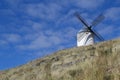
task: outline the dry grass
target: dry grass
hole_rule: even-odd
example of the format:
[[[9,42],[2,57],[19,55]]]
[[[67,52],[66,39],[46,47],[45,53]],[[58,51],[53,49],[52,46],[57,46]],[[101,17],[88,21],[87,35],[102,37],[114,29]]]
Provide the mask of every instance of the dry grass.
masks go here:
[[[98,44],[82,47],[68,49],[57,52],[56,53],[41,59],[38,59],[27,64],[10,70],[3,71],[0,75],[0,80],[120,80],[120,40],[112,40],[114,41],[105,42]]]

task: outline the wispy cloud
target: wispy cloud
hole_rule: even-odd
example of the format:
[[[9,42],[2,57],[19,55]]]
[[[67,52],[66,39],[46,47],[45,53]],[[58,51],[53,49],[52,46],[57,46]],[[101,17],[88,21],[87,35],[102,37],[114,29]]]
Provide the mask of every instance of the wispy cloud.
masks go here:
[[[80,8],[91,9],[96,8],[101,5],[104,1],[105,0],[74,0],[78,7],[79,6]]]
[[[9,7],[13,8],[17,8],[18,6],[23,0],[4,0],[8,5]]]
[[[117,16],[120,16],[120,7],[113,7],[109,9],[105,12],[107,13],[105,14],[107,19],[114,20],[119,20],[120,18]]]
[[[2,40],[3,38],[6,42],[11,43],[17,43],[21,41],[22,37],[20,35],[16,34],[2,34]]]
[[[7,44],[8,43],[4,40],[0,40],[0,45],[2,45],[2,46]]]
[[[120,1],[119,0],[115,0],[116,5],[117,4],[120,4]]]
[[[70,43],[71,40],[75,40],[74,39],[76,35],[76,31],[78,31],[74,28],[72,27],[69,27],[65,28],[65,29],[61,31],[62,30],[53,31],[55,30],[47,30],[38,32],[34,34],[31,34],[24,36],[24,39],[29,40],[29,44],[23,44],[18,46],[19,49],[24,50],[37,50],[43,48],[49,48],[53,46],[58,46],[59,48],[59,45],[67,43]]]
[[[43,48],[49,48],[53,46],[57,46],[59,47],[63,45],[61,44],[68,44],[72,41],[76,39],[76,35],[77,31],[79,31],[80,28],[75,28],[79,26],[78,25],[76,17],[73,15],[75,11],[73,8],[71,11],[71,9],[67,11],[67,15],[66,13],[65,15],[66,11],[65,13],[62,9],[64,9],[64,6],[61,5],[66,4],[66,9],[68,9],[68,6],[72,6],[70,5],[71,3],[75,6],[82,8],[91,8],[99,6],[99,4],[97,4],[93,6],[92,3],[93,2],[96,3],[96,1],[94,0],[91,2],[86,0],[85,1],[81,0],[77,0],[73,1],[72,0],[68,1],[64,1],[64,3],[62,3],[58,4],[56,0],[54,3],[45,4],[45,3],[32,4],[28,4],[24,6],[24,9],[26,13],[30,16],[36,18],[38,18],[43,21],[42,22],[38,22],[30,21],[26,24],[31,27],[27,27],[21,28],[21,31],[25,31],[28,33],[23,36],[24,40],[26,41],[28,40],[27,44],[16,45],[18,46],[16,47],[22,50],[37,50]],[[49,24],[50,21],[54,21],[55,23],[51,25],[52,24]],[[103,0],[99,2],[102,3],[103,1]],[[82,4],[87,4],[89,5],[84,5]],[[63,28],[60,28],[64,26],[64,30]],[[83,15],[86,13],[82,13]],[[48,28],[51,27],[53,28]],[[83,5],[80,5],[81,4]],[[44,22],[45,21],[47,22]]]
[[[18,20],[17,22],[19,23],[20,21],[20,25],[18,24],[13,22],[11,23],[15,25],[14,29],[11,31],[18,30],[15,32],[19,34],[10,34],[4,35],[3,41],[4,40],[8,42],[9,43],[17,44],[16,45],[13,46],[17,48],[17,50],[28,50],[26,51],[33,50],[38,50],[42,49],[46,50],[49,49],[49,50],[55,46],[57,50],[57,48],[58,48],[62,49],[66,47],[75,45],[76,43],[76,36],[77,30],[78,32],[81,27],[81,25],[75,16],[73,15],[75,11],[77,11],[81,12],[81,15],[86,18],[90,21],[88,18],[89,11],[94,9],[95,10],[103,4],[105,0],[60,0],[62,1],[56,0],[52,0],[49,2],[46,0],[44,2],[32,3],[25,3],[24,0],[6,0],[10,7],[11,6],[9,10],[5,11],[7,15],[8,14],[15,15],[15,18],[17,15]],[[115,12],[113,7],[113,9],[109,9],[107,12],[109,18],[114,18],[114,14],[118,15],[117,11],[119,12],[117,8],[117,10],[116,13],[111,13],[114,12]],[[101,31],[103,35],[105,34],[106,30],[110,30],[114,28],[106,29],[103,30],[105,31]],[[90,14],[90,17],[94,15],[92,14]],[[3,43],[6,43],[4,42],[0,41]],[[85,11],[87,10],[88,12]],[[33,0],[32,2],[34,2]],[[14,21],[16,21],[15,19]],[[18,44],[16,43],[20,43]],[[17,27],[18,26],[20,27]]]
[[[83,9],[87,9],[87,10],[91,9],[95,8],[93,9],[97,9],[97,7],[101,6],[104,2],[106,0],[62,0],[60,1],[58,0],[54,1],[60,4],[64,7],[68,7],[72,6]]]
[[[43,20],[51,20],[56,19],[59,15],[60,9],[61,11],[61,6],[58,5],[54,3],[47,4],[41,3],[37,4],[30,4],[25,6],[27,7],[25,7],[28,14],[31,16],[39,18]]]
[[[107,39],[109,37],[113,37],[113,35],[116,31],[118,29],[114,28],[116,26],[108,25],[102,25],[102,27],[99,31],[101,35],[107,36]],[[105,36],[105,38],[106,38],[106,37]]]
[[[81,9],[82,12],[83,9],[94,10],[92,9],[97,9],[97,7],[98,7],[105,2],[103,1],[105,0],[64,0],[60,1],[56,0],[57,1],[52,1],[49,3],[45,3],[31,4],[27,4],[22,8],[26,8],[23,10],[29,15],[40,19],[49,21],[54,20],[54,21],[60,18],[62,14],[63,16],[65,12],[63,11],[64,9],[69,10],[71,6],[75,7],[74,10],[75,12],[75,9]]]

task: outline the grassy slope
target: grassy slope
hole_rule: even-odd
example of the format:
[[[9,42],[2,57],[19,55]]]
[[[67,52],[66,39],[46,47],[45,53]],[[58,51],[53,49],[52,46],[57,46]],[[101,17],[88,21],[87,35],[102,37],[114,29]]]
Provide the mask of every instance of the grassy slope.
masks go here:
[[[43,57],[45,58],[38,59],[27,64],[19,67],[4,71],[1,73],[0,74],[0,80],[120,80],[120,40],[112,40],[114,41],[110,41],[97,44],[83,47],[71,48],[72,49],[62,50],[57,52],[49,56]]]

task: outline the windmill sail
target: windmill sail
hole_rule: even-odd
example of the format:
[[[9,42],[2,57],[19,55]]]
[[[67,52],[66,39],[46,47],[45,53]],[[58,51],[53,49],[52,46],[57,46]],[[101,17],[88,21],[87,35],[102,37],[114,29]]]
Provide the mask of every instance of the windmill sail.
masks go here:
[[[85,25],[85,27],[89,27],[87,23],[84,18],[83,18],[77,13],[75,13],[75,16],[80,20],[83,25]]]
[[[94,20],[93,21],[91,25],[91,27],[94,26],[98,25],[105,17],[103,14],[101,14]]]

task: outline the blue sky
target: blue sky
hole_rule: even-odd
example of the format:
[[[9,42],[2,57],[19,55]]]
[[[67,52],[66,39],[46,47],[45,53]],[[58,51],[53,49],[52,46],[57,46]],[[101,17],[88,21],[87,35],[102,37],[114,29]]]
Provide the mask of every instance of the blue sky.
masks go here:
[[[73,15],[76,11],[80,13],[87,21],[90,24],[94,18],[98,16],[100,13],[104,13],[104,14],[106,18],[98,25],[93,28],[103,36],[105,40],[109,40],[117,38],[119,38],[120,34],[120,6],[120,0],[0,0],[0,70],[2,70],[12,68],[26,63],[37,58],[50,54],[59,50],[74,47],[76,46],[76,35],[78,31],[82,28],[82,26],[78,19]]]

